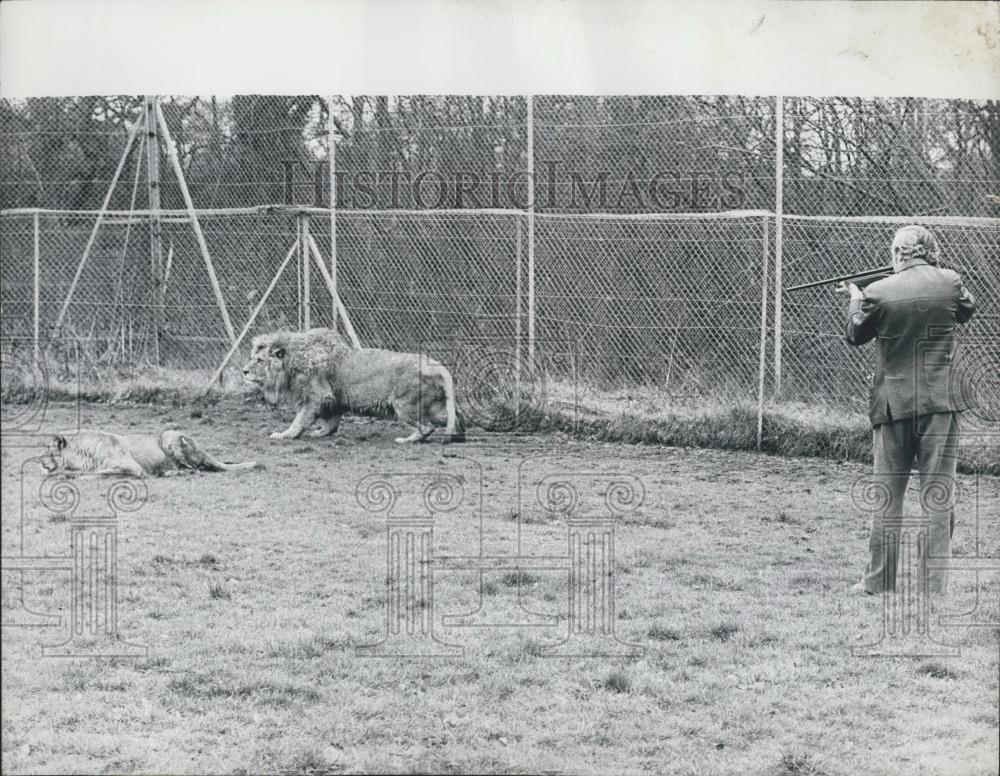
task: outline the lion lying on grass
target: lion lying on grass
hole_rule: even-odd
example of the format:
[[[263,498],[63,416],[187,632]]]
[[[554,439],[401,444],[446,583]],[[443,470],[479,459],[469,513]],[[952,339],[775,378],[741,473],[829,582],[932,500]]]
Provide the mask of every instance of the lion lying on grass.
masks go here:
[[[158,437],[151,434],[132,434],[122,435],[92,430],[85,430],[75,434],[54,435],[42,465],[47,471],[142,477],[146,475],[161,475],[170,470],[227,471],[255,469],[257,462],[232,464],[219,461],[201,449],[191,437],[179,431],[167,430]]]
[[[259,336],[253,340],[250,359],[243,370],[246,380],[262,388],[267,401],[275,405],[283,397],[291,398],[299,410],[288,429],[270,434],[273,439],[297,438],[316,421],[323,421],[310,435],[320,437],[336,433],[343,415],[348,413],[378,417],[391,417],[416,428],[410,436],[397,438],[398,443],[423,441],[438,427],[445,427],[446,441],[463,441],[464,434],[456,408],[452,375],[442,364],[422,354],[353,347],[331,329],[313,329],[304,333],[279,331]]]

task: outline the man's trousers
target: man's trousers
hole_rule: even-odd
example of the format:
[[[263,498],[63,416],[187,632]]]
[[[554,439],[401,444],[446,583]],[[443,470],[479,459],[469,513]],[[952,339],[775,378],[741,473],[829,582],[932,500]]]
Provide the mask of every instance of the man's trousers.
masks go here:
[[[870,556],[863,578],[864,590],[873,593],[895,590],[899,547],[900,527],[904,518],[910,526],[919,518],[926,520],[927,542],[911,548],[911,552],[919,552],[920,574],[927,574],[929,592],[945,593],[947,586],[947,570],[940,567],[927,567],[925,560],[950,558],[950,542],[954,527],[955,477],[959,436],[958,412],[945,412],[917,416],[874,426],[873,435],[874,479],[881,498],[873,513],[869,544]],[[904,515],[904,497],[914,458],[917,462],[920,484],[920,513]]]

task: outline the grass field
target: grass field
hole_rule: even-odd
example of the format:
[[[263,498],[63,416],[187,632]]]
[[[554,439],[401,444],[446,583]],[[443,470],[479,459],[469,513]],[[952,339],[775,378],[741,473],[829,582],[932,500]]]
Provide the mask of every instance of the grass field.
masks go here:
[[[960,656],[895,659],[854,657],[850,648],[879,641],[883,599],[846,595],[866,556],[867,519],[851,502],[852,485],[868,471],[862,463],[694,448],[625,445],[551,433],[541,436],[472,435],[466,446],[396,446],[398,428],[387,422],[347,421],[335,439],[275,443],[266,437],[290,417],[235,397],[208,407],[82,405],[82,425],[123,432],[185,427],[212,451],[231,459],[258,459],[266,468],[248,473],[174,476],[148,480],[148,503],[119,520],[119,634],[150,649],[146,658],[42,659],[39,644],[64,641],[64,629],[3,628],[3,772],[13,773],[85,772],[151,773],[525,772],[715,774],[996,774],[1000,629],[997,573],[982,575],[986,628],[932,628],[939,639],[961,646]],[[453,659],[358,657],[355,646],[377,641],[386,629],[386,525],[379,515],[361,510],[354,495],[364,477],[385,472],[453,474],[464,479],[466,498],[434,525],[436,554],[484,549],[491,554],[532,554],[566,551],[565,522],[535,509],[524,483],[546,472],[635,476],[646,490],[642,506],[625,516],[617,529],[617,634],[645,649],[639,657],[549,658],[542,653],[566,632],[566,576],[556,572],[487,572],[443,571],[435,576],[433,615],[438,636],[465,649]],[[973,504],[979,503],[978,551],[1000,556],[1000,478],[964,474],[955,555],[977,552]],[[68,522],[39,505],[39,470],[30,467],[23,483],[25,549],[31,555],[67,555]],[[3,450],[4,553],[16,547],[23,461],[38,451],[6,445]],[[32,571],[24,575],[24,602],[37,612],[69,614],[69,573]],[[499,623],[518,623],[525,609],[559,618],[556,626],[447,628],[441,617],[485,607]],[[934,614],[966,612],[974,607],[977,590],[972,572],[959,572]],[[45,425],[65,429],[77,421],[72,406],[51,407]],[[110,485],[106,480],[80,480],[85,505],[94,503]],[[5,615],[18,580],[4,573]]]

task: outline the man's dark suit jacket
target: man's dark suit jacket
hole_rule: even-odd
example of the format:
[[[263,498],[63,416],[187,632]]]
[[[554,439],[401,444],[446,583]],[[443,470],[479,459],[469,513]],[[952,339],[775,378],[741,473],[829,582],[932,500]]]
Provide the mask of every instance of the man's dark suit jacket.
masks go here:
[[[971,393],[964,383],[967,378],[958,358],[955,326],[969,320],[975,311],[975,299],[966,291],[957,272],[930,265],[922,259],[914,259],[902,265],[901,270],[864,288],[864,300],[852,300],[848,313],[846,340],[850,345],[860,345],[877,338],[878,361],[870,395],[869,415],[873,426],[925,414],[969,410]]]

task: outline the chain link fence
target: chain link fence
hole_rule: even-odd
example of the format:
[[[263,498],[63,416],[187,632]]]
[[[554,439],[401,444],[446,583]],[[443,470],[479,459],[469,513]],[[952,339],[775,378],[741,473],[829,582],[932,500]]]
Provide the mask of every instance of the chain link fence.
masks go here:
[[[980,101],[908,98],[786,98],[783,102],[783,160],[784,210],[786,214],[831,216],[905,216],[917,220],[930,216],[969,216],[1000,217],[1000,100]]]
[[[488,340],[514,341],[525,315],[518,319],[518,275],[526,250],[522,214],[472,211],[437,213],[347,211],[337,219],[338,289],[350,314],[350,318],[364,345],[413,351],[452,338],[465,341]]]
[[[42,211],[36,215],[5,214],[0,220],[0,240],[4,244],[3,277],[3,338],[31,342],[35,323],[33,260],[36,224],[39,262],[37,311],[39,332],[43,341],[61,319],[60,334],[77,341],[84,365],[95,377],[110,374],[115,368],[153,365],[171,369],[211,369],[219,364],[229,347],[222,314],[191,224],[185,214],[167,211],[160,223],[165,260],[162,304],[158,300],[150,264],[150,219],[123,211],[110,213],[95,232],[95,213],[54,213]],[[268,214],[213,215],[202,213],[199,218],[228,316],[237,332],[244,326],[297,237],[295,216]],[[256,319],[261,328],[299,328],[303,317],[299,262],[289,262]],[[313,325],[331,325],[332,306],[315,301],[311,306]],[[158,326],[157,307],[162,305],[162,325]],[[94,241],[83,263],[82,259],[93,234]]]
[[[296,248],[304,219],[363,344],[409,350],[449,341],[511,343],[519,358],[565,346],[574,353],[556,375],[608,393],[648,391],[680,401],[753,399],[761,386],[762,312],[765,396],[862,408],[871,355],[842,343],[843,303],[824,288],[782,295],[773,287],[779,259],[784,286],[886,263],[893,229],[909,220],[928,224],[940,237],[945,263],[963,272],[980,301],[981,314],[966,333],[969,342],[997,341],[996,272],[1000,203],[1000,106],[997,102],[785,98],[779,133],[774,99],[736,97],[404,96],[159,97],[168,135],[140,130],[126,159],[129,126],[144,116],[141,96],[58,98],[0,101],[2,337],[23,342],[50,337],[56,325],[79,342],[95,377],[114,367],[215,371],[231,346],[221,305],[235,332],[334,324],[334,303],[311,257]],[[204,239],[201,245],[169,154],[159,154],[160,267],[151,259],[150,144],[175,149]],[[783,157],[782,175],[775,174],[779,134]],[[779,225],[783,236],[781,256],[774,255]],[[334,242],[330,202],[336,202]],[[109,211],[94,230],[105,201]]]
[[[337,289],[364,344],[410,350],[449,340],[519,343],[526,352],[531,328],[538,343],[575,343],[577,376],[602,387],[657,387],[677,396],[751,397],[756,389],[762,279],[764,271],[766,215],[595,217],[555,214],[538,217],[535,232],[533,305],[528,271],[527,220],[525,214],[470,211],[433,214],[349,211],[339,215]],[[0,239],[4,243],[3,282],[4,338],[32,341],[35,317],[33,259],[36,224],[39,249],[38,324],[42,338],[61,319],[61,331],[78,342],[91,369],[143,363],[173,369],[215,369],[229,348],[222,314],[188,216],[172,210],[160,220],[165,257],[162,328],[157,332],[157,297],[149,265],[149,219],[119,211],[104,218],[81,270],[81,260],[96,225],[94,214],[11,214],[0,218]],[[250,331],[333,325],[333,300],[313,262],[305,272],[296,247],[298,217],[285,211],[200,214],[198,219],[231,324],[239,334],[267,293]],[[329,245],[329,219],[309,214],[310,233],[317,245]]]
[[[536,326],[539,338],[578,342],[583,382],[617,389],[652,388],[676,398],[751,398],[757,394],[762,295],[768,250],[766,214],[749,212],[745,215],[675,215],[622,217],[555,215],[538,216],[536,230]]]

